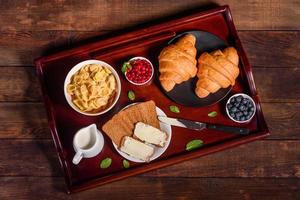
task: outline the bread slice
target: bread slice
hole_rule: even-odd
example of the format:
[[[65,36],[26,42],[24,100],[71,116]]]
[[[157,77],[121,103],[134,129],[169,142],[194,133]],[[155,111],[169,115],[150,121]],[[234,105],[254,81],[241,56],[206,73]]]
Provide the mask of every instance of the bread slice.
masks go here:
[[[103,130],[118,147],[121,143],[122,137],[126,136],[130,136],[133,134],[128,130],[126,130],[122,124],[123,124],[122,115],[115,115],[102,127]],[[134,126],[133,127],[134,129]]]
[[[144,113],[148,113],[147,117],[145,121],[144,120],[140,122],[143,122],[152,126],[158,129],[160,129],[160,126],[159,121],[157,117],[156,109],[156,105],[155,105],[154,101],[149,101],[149,102],[146,106],[142,106],[140,107],[141,111],[141,112],[144,116]]]
[[[133,137],[138,138],[138,139],[147,143],[153,144],[157,146],[164,147],[165,144],[167,140],[168,136],[166,133],[150,125],[146,124],[142,122],[138,122],[135,126]]]
[[[119,149],[123,152],[135,158],[140,159],[144,161],[149,162],[151,157],[154,153],[154,148],[139,141],[131,137],[126,136],[124,137],[123,137],[121,145]]]
[[[159,128],[159,122],[157,118],[155,102],[151,100],[146,102],[138,103],[127,108],[114,115],[113,117],[102,126],[102,129],[118,147],[120,147],[122,139],[125,136],[132,136],[133,134],[134,128],[136,123],[139,122],[143,122],[152,126]]]

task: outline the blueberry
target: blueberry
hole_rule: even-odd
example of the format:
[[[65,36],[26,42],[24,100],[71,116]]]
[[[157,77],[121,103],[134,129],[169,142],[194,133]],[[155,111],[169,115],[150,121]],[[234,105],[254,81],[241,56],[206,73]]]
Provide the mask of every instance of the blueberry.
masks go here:
[[[233,112],[237,112],[238,111],[236,107],[232,107],[230,111]]]
[[[247,111],[243,111],[243,115],[246,116],[248,115],[248,112]]]
[[[238,108],[240,105],[237,101],[235,104],[234,102],[234,106]]]
[[[235,98],[233,98],[235,97],[231,98],[230,103],[234,103],[235,102]]]
[[[239,119],[242,121],[245,121],[245,116],[243,116]]]
[[[238,117],[240,117],[244,114],[243,113],[239,111],[239,112],[236,113],[237,118]]]
[[[231,112],[229,113],[232,118],[235,118],[235,113]]]
[[[251,106],[250,111],[254,112],[254,107],[252,107]]]
[[[240,111],[242,111],[246,110],[246,107],[244,105],[240,105],[239,108]]]
[[[251,108],[255,106],[253,104],[250,100],[247,105],[247,107]]]
[[[240,95],[236,97],[236,101],[239,102],[241,102],[243,98],[241,95]]]
[[[238,115],[235,119],[235,120],[240,121],[240,117]]]
[[[253,112],[251,111],[249,111],[247,116],[249,116],[249,119],[253,114]]]
[[[234,106],[231,104],[227,104],[227,109],[231,110],[230,109]]]
[[[246,120],[250,119],[251,116],[247,115],[245,117]]]
[[[248,99],[244,98],[242,101],[243,104],[246,105],[247,105],[248,101]]]

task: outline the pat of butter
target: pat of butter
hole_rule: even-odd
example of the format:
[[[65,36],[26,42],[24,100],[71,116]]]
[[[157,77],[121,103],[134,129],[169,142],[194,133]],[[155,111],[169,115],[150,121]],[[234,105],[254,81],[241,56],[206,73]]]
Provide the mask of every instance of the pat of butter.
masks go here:
[[[154,148],[143,143],[128,136],[125,136],[123,139],[122,144],[120,148],[121,151],[131,156],[148,162],[153,154],[154,152]]]
[[[159,146],[163,147],[165,145],[167,138],[167,134],[154,127],[150,125],[148,125],[142,122],[138,122],[135,126],[134,132],[134,136],[142,141]]]

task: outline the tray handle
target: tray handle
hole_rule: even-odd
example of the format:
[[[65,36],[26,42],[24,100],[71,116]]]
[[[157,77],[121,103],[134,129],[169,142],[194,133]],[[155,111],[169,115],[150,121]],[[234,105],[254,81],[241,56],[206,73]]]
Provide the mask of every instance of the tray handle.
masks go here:
[[[166,31],[168,32],[164,32],[150,36],[141,38],[137,40],[132,41],[128,43],[111,47],[106,48],[93,52],[89,53],[92,58],[97,58],[102,57],[100,58],[106,57],[117,54],[122,53],[125,51],[129,51],[134,48],[135,49],[139,47],[140,47],[155,43],[160,41],[169,39],[175,36],[176,34],[175,32],[171,31]]]

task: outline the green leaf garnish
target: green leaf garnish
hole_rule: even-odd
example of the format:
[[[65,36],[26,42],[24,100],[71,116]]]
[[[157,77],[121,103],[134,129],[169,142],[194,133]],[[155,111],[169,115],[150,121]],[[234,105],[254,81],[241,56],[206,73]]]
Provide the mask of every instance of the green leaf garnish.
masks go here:
[[[106,158],[102,160],[100,166],[102,169],[106,169],[106,168],[110,167],[111,163],[112,163],[112,159],[110,158]]]
[[[207,114],[209,115],[207,116],[212,117],[216,117],[217,116],[217,112],[215,111],[213,111]]]
[[[131,90],[129,91],[128,92],[128,97],[131,101],[135,100],[135,93]]]
[[[127,169],[128,168],[130,167],[130,163],[126,160],[124,158],[123,163],[123,167]]]
[[[171,112],[178,113],[180,113],[180,111],[178,107],[173,105],[172,105],[169,107]]]
[[[122,73],[123,73],[126,74],[124,73],[128,70],[126,69],[131,69],[132,67],[129,62],[124,62],[121,69]]]
[[[191,141],[186,144],[186,150],[188,151],[196,149],[202,146],[203,145],[203,141],[201,140],[195,139],[197,140],[193,140]]]

